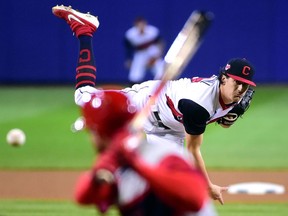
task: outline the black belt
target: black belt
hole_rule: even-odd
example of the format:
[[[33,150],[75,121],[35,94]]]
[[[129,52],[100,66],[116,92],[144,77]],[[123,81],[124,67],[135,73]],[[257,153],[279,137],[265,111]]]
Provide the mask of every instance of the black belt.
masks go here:
[[[158,112],[156,111],[153,112],[153,113],[157,121],[158,126],[166,129],[170,129],[170,128],[163,124],[162,120],[161,120]]]

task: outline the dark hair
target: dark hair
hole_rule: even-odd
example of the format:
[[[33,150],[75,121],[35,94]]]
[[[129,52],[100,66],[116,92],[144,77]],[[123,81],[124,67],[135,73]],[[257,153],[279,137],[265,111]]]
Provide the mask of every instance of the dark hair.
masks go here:
[[[223,76],[228,77],[229,77],[225,71],[224,67],[221,67],[219,70],[218,79],[221,85],[222,84],[223,84],[222,78]]]

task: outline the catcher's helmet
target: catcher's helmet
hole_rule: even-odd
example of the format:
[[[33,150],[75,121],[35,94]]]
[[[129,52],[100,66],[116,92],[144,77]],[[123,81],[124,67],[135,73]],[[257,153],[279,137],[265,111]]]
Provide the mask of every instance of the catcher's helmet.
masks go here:
[[[135,113],[137,109],[131,103],[129,99],[122,92],[112,91],[100,91],[91,95],[87,100],[82,109],[82,114],[85,120],[85,126],[89,129],[97,133],[101,137],[110,137],[114,135],[120,128],[127,124],[129,120],[131,120]]]

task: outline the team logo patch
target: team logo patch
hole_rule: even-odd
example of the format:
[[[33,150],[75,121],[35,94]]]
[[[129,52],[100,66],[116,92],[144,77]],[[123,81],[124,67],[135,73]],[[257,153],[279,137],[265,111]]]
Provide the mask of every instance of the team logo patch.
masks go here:
[[[228,63],[225,67],[225,70],[229,70],[231,67],[230,63],[229,65]]]
[[[246,76],[250,74],[250,72],[251,68],[248,66],[244,66],[242,72],[242,74],[246,75]]]

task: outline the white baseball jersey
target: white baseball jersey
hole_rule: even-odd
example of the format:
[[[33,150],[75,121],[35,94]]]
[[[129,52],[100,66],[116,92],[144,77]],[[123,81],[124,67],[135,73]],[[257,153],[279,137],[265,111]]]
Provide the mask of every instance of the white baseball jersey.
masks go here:
[[[219,87],[220,85],[217,76],[211,76],[213,77],[204,79],[196,78],[191,79],[185,78],[167,82],[156,102],[151,108],[151,112],[147,120],[143,126],[144,130],[147,135],[147,140],[152,143],[157,142],[161,142],[162,139],[167,139],[182,145],[184,144],[185,131],[189,134],[201,134],[205,131],[206,125],[227,114],[233,107],[233,106],[228,107],[223,103],[219,93]],[[154,80],[133,85],[131,88],[126,88],[120,91],[125,93],[136,106],[140,110],[144,107],[147,101],[157,87],[160,81]],[[75,100],[77,105],[83,105],[83,99],[85,102],[84,92],[91,92],[100,91],[92,87],[88,86],[77,89],[75,93]]]
[[[198,78],[188,79],[189,78],[184,78],[177,80],[168,82],[160,94],[155,104],[152,108],[149,118],[150,122],[155,126],[155,114],[152,112],[157,112],[159,118],[163,124],[163,127],[167,127],[176,132],[184,132],[184,125],[187,130],[188,129],[187,133],[194,134],[198,132],[189,131],[189,124],[194,124],[193,121],[189,122],[189,119],[197,120],[194,123],[204,123],[198,121],[201,113],[206,115],[205,125],[227,114],[233,107],[226,107],[222,101],[219,94],[219,82],[216,75],[210,78],[202,79]],[[129,88],[123,89],[122,91],[127,94],[138,107],[140,109],[143,107],[149,97],[158,85],[160,81],[148,81],[141,84],[137,84]],[[150,131],[149,127],[146,127],[147,132]]]

